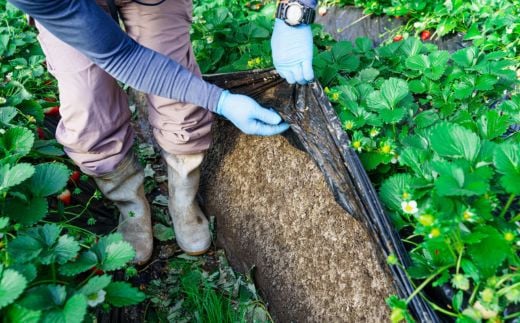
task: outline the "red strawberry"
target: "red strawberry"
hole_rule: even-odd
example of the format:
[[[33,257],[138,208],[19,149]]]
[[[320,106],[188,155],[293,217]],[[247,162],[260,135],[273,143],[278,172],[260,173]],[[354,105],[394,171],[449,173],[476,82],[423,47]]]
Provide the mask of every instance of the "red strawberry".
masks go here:
[[[45,134],[43,129],[40,127],[39,127],[35,130],[37,130],[38,137],[41,141],[42,140],[45,138]]]
[[[59,194],[57,198],[65,205],[70,205],[71,201],[71,192],[67,189],[66,189],[60,194]]]
[[[431,32],[429,30],[425,30],[421,32],[420,36],[423,41],[429,40],[431,36]]]
[[[59,114],[59,106],[55,106],[47,108],[44,110],[44,114],[48,116],[58,116]]]
[[[79,182],[81,174],[80,171],[76,170],[77,171],[73,171],[69,178],[70,182],[77,184]]]
[[[401,35],[397,35],[393,38],[393,42],[398,42],[403,40],[403,36]]]
[[[93,267],[92,269],[92,273],[99,276],[104,274],[104,271],[103,270],[96,267]]]

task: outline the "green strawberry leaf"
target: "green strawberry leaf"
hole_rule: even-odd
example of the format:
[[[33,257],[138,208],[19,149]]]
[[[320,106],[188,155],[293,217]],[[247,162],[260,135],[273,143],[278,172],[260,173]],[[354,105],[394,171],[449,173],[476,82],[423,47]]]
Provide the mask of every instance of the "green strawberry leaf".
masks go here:
[[[484,278],[494,275],[499,267],[507,257],[507,256],[510,251],[510,246],[499,231],[490,226],[482,226],[476,231],[485,234],[485,237],[481,239],[479,243],[468,245],[467,249],[468,253],[476,267],[477,267]]]
[[[381,87],[381,93],[383,97],[391,108],[392,109],[396,108],[400,101],[404,99],[409,93],[408,85],[406,81],[399,79],[395,78],[391,78],[384,81]]]
[[[0,309],[10,304],[16,300],[20,296],[27,286],[27,281],[25,277],[16,271],[8,268],[4,269],[3,265],[0,265]]]
[[[123,267],[130,261],[135,257],[135,252],[132,246],[128,242],[124,241],[120,241],[118,242],[114,242],[107,245],[105,251],[106,255],[101,265],[101,269],[105,271],[110,271],[119,269]]]
[[[423,46],[422,41],[415,37],[411,37],[406,39],[405,39],[400,47],[400,50],[408,57],[420,54],[423,49]]]
[[[31,179],[31,190],[35,196],[44,197],[61,192],[64,188],[70,176],[70,170],[64,165],[60,163],[45,163],[35,166],[36,170],[34,175]]]
[[[461,49],[452,54],[451,59],[458,65],[462,67],[470,67],[476,64],[476,61],[478,56],[478,52],[476,48],[474,47],[469,47],[467,48]]]
[[[474,161],[477,156],[480,149],[480,139],[475,133],[459,125],[445,122],[441,122],[434,127],[431,133],[430,140],[431,145],[434,151],[443,157],[458,158],[464,158],[469,161]]]
[[[32,263],[16,262],[10,266],[10,268],[17,271],[21,274],[26,278],[28,282],[32,282],[37,276],[38,273],[36,267],[34,263]]]
[[[13,163],[30,152],[34,142],[34,135],[31,131],[26,128],[22,127],[14,127],[7,130],[0,138],[0,146],[5,153],[4,158],[5,161]],[[0,158],[3,155],[0,151]]]
[[[167,241],[171,240],[175,238],[175,235],[172,227],[170,226],[166,226],[160,223],[158,223],[153,226],[153,233],[154,237],[160,241]]]
[[[425,55],[423,54],[419,54],[421,55],[417,55],[409,57],[405,60],[405,66],[410,69],[413,70],[424,72],[425,70],[431,66],[429,58]]]
[[[28,323],[38,323],[40,319],[41,315],[41,311],[36,311],[30,310],[21,306],[17,304],[14,304],[7,309],[6,318],[6,323],[15,323],[19,322]]]
[[[477,168],[472,172],[459,166],[455,163],[448,163],[445,161],[433,161],[432,165],[435,171],[437,171],[440,175],[435,182],[435,187],[439,196],[472,196],[485,194],[489,189],[489,182],[493,174],[491,167],[481,167]]]
[[[509,121],[509,117],[505,115],[501,115],[495,110],[488,110],[485,114],[481,116],[477,123],[477,125],[479,132],[483,138],[491,140],[501,136],[508,130],[510,124]]]
[[[10,243],[9,242],[8,248],[9,254],[16,255],[16,256],[13,260],[18,263],[24,263],[29,261],[35,258],[42,252],[43,248],[42,244],[36,239],[28,235],[24,234],[21,234]]]
[[[478,77],[477,76],[475,87],[477,90],[484,91],[490,91],[494,89],[494,85],[500,80],[497,76],[486,74]]]
[[[503,143],[498,145],[494,155],[494,163],[499,173],[504,175],[500,178],[501,185],[505,188],[508,193],[515,194],[520,194],[520,173],[520,149],[517,144],[509,143]]]
[[[0,108],[0,123],[4,125],[10,125],[10,123],[18,113],[16,109],[16,108],[7,106],[9,107],[4,107]]]
[[[80,248],[79,243],[71,237],[67,235],[61,235],[56,244],[49,246],[40,254],[39,261],[43,264],[48,265],[52,263],[64,264],[65,263],[76,256]]]
[[[403,193],[411,193],[413,185],[413,177],[408,174],[396,174],[385,180],[381,186],[379,194],[380,197],[385,206],[394,211],[401,211],[401,203],[403,200]]]
[[[66,322],[64,323],[73,322],[82,322],[87,311],[87,300],[85,296],[81,294],[75,294],[67,300],[63,307],[56,307],[48,311],[44,312],[42,318],[41,322],[45,323]]]
[[[27,201],[25,201],[17,197],[7,198],[4,208],[5,215],[6,215],[17,222],[23,225],[29,226],[34,224],[43,219],[47,215],[48,209],[48,203],[46,198],[42,197],[34,197]]]
[[[105,288],[111,283],[112,279],[112,277],[108,275],[102,275],[100,276],[95,276],[90,279],[89,280],[79,291],[79,292],[88,297],[89,295],[94,294],[101,290]]]
[[[105,289],[106,293],[105,300],[112,305],[116,307],[121,307],[138,304],[143,301],[147,296],[136,288],[125,282],[111,282]]]
[[[11,187],[15,186],[21,183],[32,176],[33,176],[35,170],[33,166],[27,163],[19,163],[12,167],[8,164],[0,166],[0,192],[6,190]]]
[[[379,75],[380,74],[379,70],[372,68],[368,68],[361,70],[358,74],[358,79],[363,83],[370,83],[374,81]]]
[[[28,290],[24,295],[19,301],[18,304],[31,310],[39,310],[46,311],[56,307],[61,307],[64,303],[67,295],[65,286],[57,285],[39,285]]]
[[[59,267],[59,271],[61,275],[68,276],[73,276],[86,271],[92,268],[98,263],[98,259],[95,253],[91,251],[86,251],[79,254],[78,258]]]

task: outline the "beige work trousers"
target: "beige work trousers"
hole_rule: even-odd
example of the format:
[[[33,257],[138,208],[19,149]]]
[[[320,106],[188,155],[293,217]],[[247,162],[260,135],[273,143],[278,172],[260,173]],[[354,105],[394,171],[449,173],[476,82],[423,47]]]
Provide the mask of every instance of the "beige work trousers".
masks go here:
[[[131,117],[127,95],[118,85],[116,80],[78,51],[60,40],[36,22],[39,32],[39,39],[46,57],[49,71],[58,80],[61,118],[56,131],[56,139],[63,145],[68,156],[86,173],[96,176],[110,173],[122,161],[132,147],[134,135],[130,122]],[[196,62],[191,45],[189,34],[192,16],[192,0],[168,0],[157,6],[146,6],[127,0],[116,0],[125,29],[128,35],[142,45],[166,55],[198,75],[200,71]],[[147,95],[149,120],[156,140],[163,150],[171,154],[190,154],[202,152],[209,148],[211,140],[212,113],[195,105],[153,95]],[[108,9],[104,0],[98,0],[98,4],[106,10]],[[151,3],[158,0],[143,0]]]

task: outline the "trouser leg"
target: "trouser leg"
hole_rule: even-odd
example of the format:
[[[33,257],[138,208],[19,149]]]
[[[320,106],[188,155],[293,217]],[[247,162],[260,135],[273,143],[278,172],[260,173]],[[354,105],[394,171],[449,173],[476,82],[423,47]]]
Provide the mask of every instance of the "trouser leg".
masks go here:
[[[60,110],[61,118],[56,131],[56,138],[64,147],[66,154],[86,173],[92,175],[101,175],[112,171],[124,158],[132,147],[134,136],[130,123],[131,113],[128,107],[127,96],[111,76],[78,51],[57,38],[44,28],[37,24],[39,31],[39,40],[46,56],[48,71],[57,78],[60,97]]]
[[[204,253],[210,247],[211,239],[208,222],[195,199],[199,187],[200,167],[204,156],[203,152],[209,148],[211,141],[211,126],[213,118],[212,113],[195,105],[152,95],[148,95],[149,111],[149,119],[154,131],[155,138],[162,149],[164,158],[168,167],[169,201],[169,210],[179,246],[186,252],[193,255]],[[191,0],[179,0],[177,1],[167,1],[157,6],[143,6],[133,2],[123,4],[121,12],[128,34],[143,45],[170,57],[194,73],[200,76],[200,71],[196,63],[191,45],[189,32],[191,23],[192,5]]]
[[[157,51],[171,58],[181,64],[192,72],[200,76],[200,71],[196,62],[191,45],[189,32],[191,24],[192,4],[190,0],[177,0],[175,1],[166,1],[157,6],[145,6],[132,2],[122,4],[121,13],[127,33],[142,45]],[[202,152],[209,148],[211,141],[211,127],[213,116],[211,112],[195,105],[152,95],[148,95],[149,111],[149,119],[158,143],[164,151],[173,154],[190,154]]]
[[[151,257],[153,240],[152,235],[150,209],[143,190],[144,173],[130,152],[133,141],[133,133],[130,124],[131,114],[128,107],[127,97],[114,79],[78,51],[59,40],[41,26],[38,26],[40,32],[39,39],[46,56],[48,69],[57,78],[60,94],[60,113],[62,117],[56,131],[56,138],[62,144],[69,157],[86,173],[92,175],[104,195],[115,203],[121,213],[118,230],[136,251],[135,262],[140,263],[146,262]]]

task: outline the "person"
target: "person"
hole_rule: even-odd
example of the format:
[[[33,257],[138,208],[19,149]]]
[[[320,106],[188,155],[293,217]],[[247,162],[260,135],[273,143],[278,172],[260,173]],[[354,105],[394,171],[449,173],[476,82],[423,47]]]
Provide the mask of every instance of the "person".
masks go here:
[[[34,19],[39,32],[38,38],[46,57],[48,70],[58,80],[61,119],[56,130],[56,138],[64,147],[67,154],[83,172],[92,176],[102,193],[118,207],[120,214],[118,230],[136,251],[134,262],[141,265],[150,259],[153,247],[150,207],[144,193],[144,173],[131,150],[134,135],[130,123],[131,115],[126,94],[117,84],[117,80],[146,93],[149,106],[149,120],[168,169],[169,209],[179,247],[189,255],[200,255],[208,250],[211,242],[208,221],[196,201],[202,159],[211,142],[211,126],[214,112],[229,120],[246,134],[267,136],[281,133],[290,127],[276,112],[262,107],[250,97],[233,94],[203,80],[192,50],[189,33],[192,16],[192,0],[115,0],[125,31],[109,14],[111,0],[8,0]],[[279,5],[271,42],[275,68],[288,82],[304,84],[313,80],[312,61],[312,34],[310,26],[316,4],[314,0],[283,0]]]

